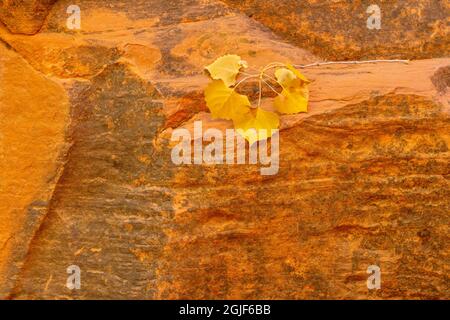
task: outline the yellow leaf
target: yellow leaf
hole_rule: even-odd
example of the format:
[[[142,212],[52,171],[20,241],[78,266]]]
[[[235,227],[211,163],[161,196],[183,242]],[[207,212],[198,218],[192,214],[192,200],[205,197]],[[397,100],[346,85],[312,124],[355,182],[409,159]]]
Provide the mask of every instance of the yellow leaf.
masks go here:
[[[228,120],[236,119],[250,111],[250,102],[247,96],[236,93],[234,90],[226,86],[222,80],[213,80],[207,87],[205,90],[205,100],[207,105],[211,112],[213,118],[220,118]]]
[[[234,120],[234,124],[237,131],[240,134],[246,139],[248,140],[250,145],[257,141],[262,140],[266,140],[273,135],[273,130],[278,129],[280,121],[279,120],[279,116],[275,113],[258,108],[255,110],[249,110],[249,112]]]
[[[276,70],[275,75],[277,81],[283,89],[280,95],[275,98],[274,103],[277,110],[282,113],[291,114],[302,112],[307,112],[307,108],[309,96],[309,92],[307,86],[309,82],[300,72],[288,64],[287,69],[283,68]]]
[[[207,66],[206,68],[209,72],[212,78],[216,80],[222,80],[228,88],[236,83],[236,78],[239,72],[242,67],[247,68],[247,62],[242,60],[238,55],[226,55],[219,58],[213,63]]]

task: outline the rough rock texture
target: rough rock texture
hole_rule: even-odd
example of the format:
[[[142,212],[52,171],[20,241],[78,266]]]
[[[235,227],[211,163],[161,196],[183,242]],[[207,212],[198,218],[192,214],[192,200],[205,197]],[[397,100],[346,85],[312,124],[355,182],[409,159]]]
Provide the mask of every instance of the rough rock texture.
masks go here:
[[[396,29],[369,36],[359,9],[367,3],[335,1],[327,7],[322,1],[281,1],[276,11],[271,2],[196,0],[168,1],[77,1],[82,13],[82,30],[65,30],[66,8],[73,2],[60,0],[51,5],[50,1],[0,1],[0,104],[0,297],[12,299],[50,299],[131,298],[135,299],[226,298],[320,299],[385,298],[450,299],[449,261],[450,165],[450,132],[448,30],[444,29],[446,2],[432,1],[408,1],[408,5],[387,3],[384,24]],[[406,64],[330,65],[303,70],[312,81],[309,113],[282,117],[280,139],[280,170],[276,176],[261,176],[257,165],[174,166],[170,158],[169,134],[176,128],[192,129],[194,120],[203,120],[203,127],[230,128],[229,121],[212,121],[202,98],[207,81],[202,67],[225,53],[237,53],[256,68],[273,61],[288,61],[302,65],[328,58],[339,59],[376,57],[423,58]],[[375,263],[382,269],[382,290],[368,290],[366,268]],[[82,290],[66,289],[67,267],[76,264],[82,269]],[[420,26],[410,27],[413,17],[419,17]],[[292,13],[283,20],[277,17],[285,12]],[[30,8],[43,8],[30,16]],[[302,22],[300,28],[293,28],[299,18]],[[244,89],[252,96],[252,84]],[[352,16],[360,23],[349,24]]]
[[[34,34],[38,32],[43,25],[48,13],[52,6],[57,0],[0,0],[0,19],[12,33],[25,34]]]
[[[241,9],[249,16],[261,22],[291,42],[312,52],[330,60],[346,60],[380,58],[422,59],[426,58],[448,56],[450,48],[449,32],[450,12],[450,3],[445,0],[398,0],[394,1],[386,0],[377,1],[361,0],[354,1],[328,0],[309,0],[305,1],[289,0],[270,1],[250,0],[223,0],[233,6]],[[379,5],[381,13],[381,29],[371,30],[367,28],[367,20],[370,15],[366,10],[373,4]]]

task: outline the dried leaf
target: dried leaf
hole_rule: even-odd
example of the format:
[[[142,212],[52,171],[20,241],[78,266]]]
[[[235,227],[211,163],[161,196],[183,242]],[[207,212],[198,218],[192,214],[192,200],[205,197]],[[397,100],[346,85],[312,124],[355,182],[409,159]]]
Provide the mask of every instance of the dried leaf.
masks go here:
[[[211,112],[213,118],[220,118],[228,120],[238,119],[243,115],[250,111],[250,102],[247,96],[236,93],[234,90],[226,86],[222,80],[213,80],[207,87],[205,90],[205,98],[207,105]]]
[[[273,130],[278,129],[280,121],[279,120],[279,116],[275,113],[258,108],[255,110],[249,110],[249,112],[238,118],[234,120],[235,127],[242,136],[249,141],[250,146],[255,142],[261,140],[266,140],[273,135]]]
[[[274,103],[277,110],[282,113],[291,114],[302,112],[307,112],[308,101],[309,97],[309,91],[306,85],[310,82],[301,73],[290,65],[287,65],[288,68],[283,68],[276,70],[275,75],[277,81],[283,89],[280,95],[275,98]]]

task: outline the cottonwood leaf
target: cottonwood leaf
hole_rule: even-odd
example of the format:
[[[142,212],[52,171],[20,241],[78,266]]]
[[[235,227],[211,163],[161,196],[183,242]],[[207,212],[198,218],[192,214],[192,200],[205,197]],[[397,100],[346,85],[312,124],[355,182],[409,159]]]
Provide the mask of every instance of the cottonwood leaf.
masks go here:
[[[287,68],[281,68],[276,70],[275,75],[277,81],[283,89],[281,93],[275,98],[274,103],[277,110],[282,113],[291,114],[302,112],[307,112],[308,101],[309,97],[309,91],[307,85],[310,82],[300,72],[290,65],[287,65]]]
[[[205,90],[205,100],[208,107],[211,112],[213,118],[220,118],[228,120],[238,119],[248,112],[250,111],[250,102],[247,96],[239,94],[224,84],[223,80],[213,80],[207,87]]]
[[[280,124],[279,116],[275,113],[258,108],[255,110],[249,110],[249,112],[234,120],[234,125],[238,133],[242,135],[249,143],[251,145],[257,141],[262,140],[266,140],[272,136],[274,130],[279,128],[279,122]]]
[[[310,82],[303,74],[290,64],[286,64],[287,68],[291,71],[301,80],[307,84],[311,83]]]
[[[275,71],[275,76],[277,80],[278,83],[284,88],[288,88],[291,84],[297,77],[294,72],[286,68],[280,68]]]
[[[241,57],[237,55],[226,55],[219,58],[214,62],[206,67],[210,74],[213,79],[218,80],[222,80],[227,87],[231,87],[236,83],[236,79],[239,72],[242,67],[247,69],[247,62],[241,59]]]

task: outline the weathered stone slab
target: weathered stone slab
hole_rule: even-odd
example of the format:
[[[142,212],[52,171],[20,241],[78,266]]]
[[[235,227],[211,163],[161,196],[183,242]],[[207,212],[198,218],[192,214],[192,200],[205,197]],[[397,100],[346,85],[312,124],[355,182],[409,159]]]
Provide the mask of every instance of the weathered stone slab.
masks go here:
[[[0,296],[5,297],[14,285],[15,277],[27,254],[29,244],[47,211],[48,203],[52,195],[54,187],[59,177],[67,148],[66,130],[70,121],[68,96],[63,87],[37,72],[21,57],[0,43],[0,249]]]
[[[0,19],[12,33],[21,34],[35,34],[41,29],[52,6],[58,0],[2,0],[0,3]]]

